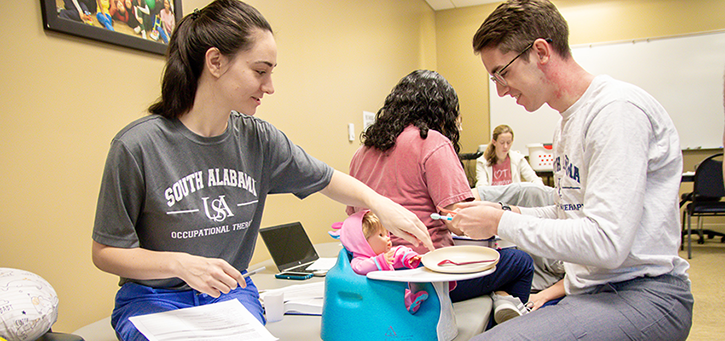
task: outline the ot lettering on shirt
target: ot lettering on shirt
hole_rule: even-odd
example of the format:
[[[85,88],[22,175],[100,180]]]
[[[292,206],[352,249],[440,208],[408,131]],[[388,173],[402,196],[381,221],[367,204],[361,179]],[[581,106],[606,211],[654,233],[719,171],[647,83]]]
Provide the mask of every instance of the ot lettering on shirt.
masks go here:
[[[511,167],[511,159],[507,156],[505,161],[501,163],[495,164],[493,165],[492,170],[493,179],[491,184],[494,186],[507,185],[512,184]]]

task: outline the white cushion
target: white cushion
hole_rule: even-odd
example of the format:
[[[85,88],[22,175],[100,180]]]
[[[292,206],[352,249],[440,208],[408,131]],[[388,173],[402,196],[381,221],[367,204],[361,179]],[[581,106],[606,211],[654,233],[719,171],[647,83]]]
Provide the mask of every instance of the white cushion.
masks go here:
[[[6,268],[0,268],[0,336],[10,341],[19,341],[34,340],[46,333],[57,320],[58,312],[58,298],[56,292],[48,282],[41,277],[28,271]]]
[[[474,336],[483,333],[488,324],[492,309],[492,300],[488,294],[478,297],[459,302],[453,303],[453,307],[458,328],[458,334],[454,341],[463,340],[469,340]]]

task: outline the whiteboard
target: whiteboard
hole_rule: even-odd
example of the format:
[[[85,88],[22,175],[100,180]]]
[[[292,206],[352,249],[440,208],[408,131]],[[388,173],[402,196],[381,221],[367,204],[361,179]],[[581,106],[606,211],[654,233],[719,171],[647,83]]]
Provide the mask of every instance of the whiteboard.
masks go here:
[[[572,53],[576,61],[585,69],[594,75],[605,74],[641,87],[657,99],[669,113],[679,133],[682,149],[709,148],[722,147],[723,129],[723,74],[725,70],[725,31],[612,43],[577,45],[572,47]],[[497,95],[495,84],[489,81],[490,117],[491,129],[501,124],[507,124],[513,129],[515,137],[512,149],[528,154],[527,143],[551,143],[554,131],[560,118],[559,113],[546,105],[531,114],[516,104],[514,99],[509,96],[502,98]]]

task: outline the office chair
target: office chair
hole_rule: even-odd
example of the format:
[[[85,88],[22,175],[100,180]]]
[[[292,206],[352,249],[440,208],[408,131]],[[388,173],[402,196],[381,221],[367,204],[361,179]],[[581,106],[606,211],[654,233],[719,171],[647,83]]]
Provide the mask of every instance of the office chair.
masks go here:
[[[470,187],[473,188],[477,181],[475,171],[476,173],[476,168],[475,163],[477,159],[483,155],[483,152],[478,151],[474,153],[458,153],[459,160],[460,160],[466,174]],[[471,166],[470,161],[473,161],[473,166]]]
[[[684,239],[685,223],[685,217],[687,221],[688,259],[691,258],[691,217],[695,215],[698,219],[697,226],[699,237],[698,243],[703,244],[705,240],[703,235],[707,235],[709,239],[717,236],[721,236],[721,242],[725,242],[725,233],[709,230],[703,230],[701,218],[705,216],[721,216],[725,215],[725,202],[720,201],[721,197],[725,197],[725,189],[723,184],[722,161],[723,152],[709,156],[705,159],[697,166],[694,177],[693,192],[684,194],[680,203],[680,207],[689,202],[683,212],[682,229],[683,233],[682,239]]]
[[[84,339],[78,335],[63,333],[59,333],[50,331],[44,334],[39,338],[35,341],[84,341]]]

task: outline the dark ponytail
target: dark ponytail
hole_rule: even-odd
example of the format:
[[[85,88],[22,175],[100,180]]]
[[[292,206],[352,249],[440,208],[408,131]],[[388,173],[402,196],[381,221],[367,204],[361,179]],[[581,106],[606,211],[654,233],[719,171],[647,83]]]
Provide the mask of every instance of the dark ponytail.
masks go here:
[[[251,39],[252,33],[257,29],[273,32],[271,26],[261,14],[253,7],[243,2],[236,0],[216,0],[200,10],[196,10],[182,19],[174,30],[167,49],[166,62],[162,81],[161,98],[149,107],[149,112],[169,118],[177,118],[190,110],[193,106],[198,84],[204,66],[207,49],[217,47],[224,56],[233,57],[237,52],[250,50],[255,42]]]

